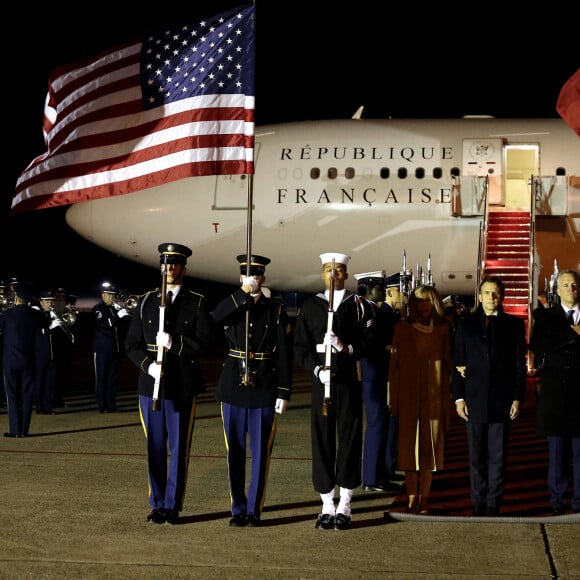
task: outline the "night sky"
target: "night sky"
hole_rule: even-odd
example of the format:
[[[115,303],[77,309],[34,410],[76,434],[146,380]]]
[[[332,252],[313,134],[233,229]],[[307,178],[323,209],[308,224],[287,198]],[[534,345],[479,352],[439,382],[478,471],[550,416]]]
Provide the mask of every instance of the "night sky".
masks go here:
[[[502,117],[558,118],[555,106],[561,86],[580,66],[577,19],[563,13],[529,11],[525,14],[505,15],[505,3],[466,5],[452,10],[436,3],[424,10],[418,3],[400,3],[352,2],[345,7],[335,2],[284,2],[256,1],[256,124],[350,117],[363,104],[366,118],[456,118],[468,114],[487,114]],[[49,75],[56,67],[96,55],[104,49],[141,38],[146,34],[172,24],[184,23],[240,5],[236,2],[173,3],[167,12],[151,11],[141,3],[134,3],[141,12],[129,15],[126,3],[117,15],[118,2],[102,1],[90,8],[60,14],[60,5],[43,5],[47,12],[34,12],[24,3],[12,6],[4,28],[11,27],[10,35],[3,35],[3,108],[5,123],[2,181],[0,279],[15,274],[43,285],[65,286],[78,293],[96,292],[100,281],[109,278],[135,293],[158,284],[159,272],[129,262],[101,250],[76,235],[64,222],[64,208],[33,211],[11,218],[9,212],[16,179],[32,159],[45,151],[42,135],[42,113]],[[212,285],[198,280],[196,286],[209,293],[215,290]]]

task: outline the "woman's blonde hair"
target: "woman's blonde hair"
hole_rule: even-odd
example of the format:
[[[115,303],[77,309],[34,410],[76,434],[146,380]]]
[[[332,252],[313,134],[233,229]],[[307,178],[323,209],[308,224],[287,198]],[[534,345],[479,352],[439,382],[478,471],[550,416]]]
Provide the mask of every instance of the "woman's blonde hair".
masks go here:
[[[440,324],[444,319],[444,306],[439,293],[434,287],[425,285],[420,285],[411,292],[409,299],[408,306],[409,318],[414,321],[418,321],[418,316],[417,305],[420,300],[429,300],[433,305],[433,316],[434,324]]]

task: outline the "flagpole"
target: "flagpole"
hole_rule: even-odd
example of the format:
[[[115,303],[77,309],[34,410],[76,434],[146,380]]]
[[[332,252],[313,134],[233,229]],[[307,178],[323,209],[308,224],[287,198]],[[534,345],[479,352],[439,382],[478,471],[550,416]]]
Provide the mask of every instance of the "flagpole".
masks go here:
[[[252,244],[253,198],[253,174],[248,174],[247,210],[247,223],[246,232],[247,236],[246,243],[246,276],[250,277],[251,267]],[[249,339],[250,331],[250,323],[251,319],[250,312],[253,302],[253,298],[250,294],[248,301],[246,312],[245,327],[245,346],[243,384],[246,386],[251,386],[252,382],[250,368],[250,357],[249,353],[250,349]]]

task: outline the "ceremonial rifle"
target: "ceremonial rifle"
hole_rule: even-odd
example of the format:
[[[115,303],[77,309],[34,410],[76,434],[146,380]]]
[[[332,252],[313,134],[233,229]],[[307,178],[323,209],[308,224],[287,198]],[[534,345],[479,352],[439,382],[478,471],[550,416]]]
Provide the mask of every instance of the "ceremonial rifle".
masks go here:
[[[332,345],[327,343],[325,351],[325,363],[323,369],[329,371],[324,386],[324,395],[322,411],[323,416],[327,416],[331,398],[331,376],[332,352]],[[334,312],[333,308],[335,281],[335,258],[332,261],[332,266],[329,292],[327,326],[327,333],[332,332],[333,326],[333,320]]]
[[[159,311],[159,323],[158,332],[165,331],[166,294],[167,292],[167,253],[164,256],[164,261],[161,267],[161,291]],[[159,391],[165,351],[165,347],[157,346],[157,353],[156,364],[161,366],[161,371],[155,380],[152,400],[153,398],[152,408],[156,411],[160,410]]]

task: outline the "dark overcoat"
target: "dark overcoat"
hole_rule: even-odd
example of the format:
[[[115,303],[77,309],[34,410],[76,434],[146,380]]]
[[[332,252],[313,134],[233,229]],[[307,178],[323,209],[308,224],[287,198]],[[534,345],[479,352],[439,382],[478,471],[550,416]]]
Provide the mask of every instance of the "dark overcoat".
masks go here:
[[[454,366],[467,366],[465,379],[454,367],[452,374],[452,389],[454,400],[465,399],[468,407],[470,422],[484,423],[501,422],[509,422],[510,408],[514,400],[524,402],[527,375],[526,358],[525,326],[523,320],[502,311],[490,319],[491,323],[487,326],[485,314],[480,304],[473,314],[459,321],[454,342]]]
[[[539,435],[548,435],[580,437],[580,336],[570,328],[564,310],[560,304],[549,308],[540,307],[534,311],[534,324],[529,347],[539,359],[543,359],[540,374],[540,384],[538,404],[537,428]]]

